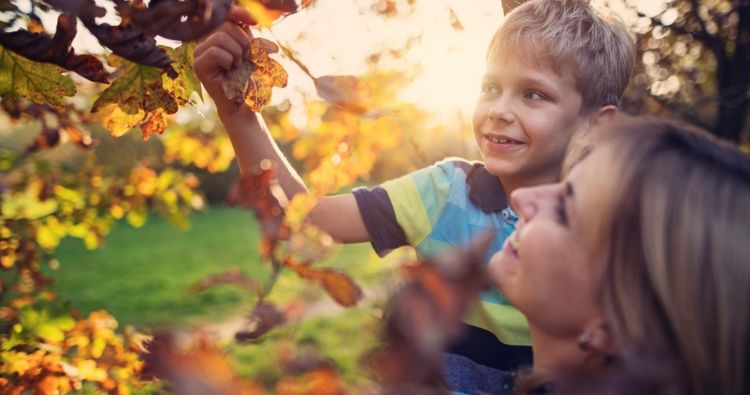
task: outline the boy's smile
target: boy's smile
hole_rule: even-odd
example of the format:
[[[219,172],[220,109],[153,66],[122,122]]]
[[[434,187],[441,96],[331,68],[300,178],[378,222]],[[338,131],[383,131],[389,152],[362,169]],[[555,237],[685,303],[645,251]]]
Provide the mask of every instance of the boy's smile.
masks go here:
[[[486,73],[482,81],[481,93],[477,102],[473,118],[475,137],[488,171],[499,177],[503,183],[513,187],[530,185],[557,180],[562,162],[568,143],[576,131],[588,125],[588,116],[580,114],[582,97],[572,77],[563,66],[557,72],[519,56],[488,60]]]

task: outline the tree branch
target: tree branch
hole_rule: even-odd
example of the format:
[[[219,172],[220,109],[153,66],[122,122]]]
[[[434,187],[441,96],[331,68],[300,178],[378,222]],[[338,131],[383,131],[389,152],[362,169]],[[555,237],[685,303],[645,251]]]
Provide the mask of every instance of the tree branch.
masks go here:
[[[726,58],[725,48],[722,41],[716,36],[710,34],[707,28],[706,21],[700,17],[699,10],[699,4],[698,0],[690,0],[691,8],[691,14],[697,21],[701,29],[701,34],[695,37],[705,43],[714,53],[717,57],[719,62]]]

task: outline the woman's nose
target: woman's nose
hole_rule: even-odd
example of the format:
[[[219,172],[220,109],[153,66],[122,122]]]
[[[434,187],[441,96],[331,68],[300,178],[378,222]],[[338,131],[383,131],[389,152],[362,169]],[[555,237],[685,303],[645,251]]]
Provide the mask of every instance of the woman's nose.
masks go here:
[[[511,206],[517,213],[524,222],[528,222],[544,208],[550,208],[554,206],[562,184],[556,183],[516,189],[511,194]]]
[[[535,196],[534,187],[530,188],[523,188],[517,189],[511,193],[511,205],[518,215],[520,219],[526,222],[533,217],[536,211]]]

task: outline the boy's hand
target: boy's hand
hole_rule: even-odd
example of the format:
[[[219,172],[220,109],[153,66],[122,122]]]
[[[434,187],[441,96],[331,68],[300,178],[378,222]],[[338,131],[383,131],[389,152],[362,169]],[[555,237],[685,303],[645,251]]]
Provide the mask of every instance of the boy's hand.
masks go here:
[[[251,25],[256,23],[245,9],[238,6],[233,6],[229,14],[228,20],[208,36],[199,41],[194,52],[194,70],[208,93],[213,99],[219,113],[231,114],[237,111],[235,104],[227,99],[220,83],[226,79],[227,72],[238,66],[243,58],[249,56],[250,42],[253,38],[251,33],[239,25]]]

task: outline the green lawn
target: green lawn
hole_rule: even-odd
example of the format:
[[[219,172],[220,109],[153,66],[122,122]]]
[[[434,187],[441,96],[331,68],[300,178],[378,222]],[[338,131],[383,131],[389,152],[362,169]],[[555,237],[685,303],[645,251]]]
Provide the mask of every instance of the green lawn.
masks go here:
[[[111,232],[104,247],[91,251],[85,249],[78,239],[65,239],[54,255],[61,263],[59,269],[47,272],[54,278],[53,288],[85,314],[96,309],[105,309],[116,317],[121,326],[132,325],[142,330],[235,320],[252,306],[255,297],[230,286],[219,286],[192,296],[187,292],[191,285],[205,276],[238,267],[260,282],[267,278],[270,269],[259,260],[258,247],[259,236],[256,224],[250,212],[232,208],[217,207],[193,215],[190,230],[181,231],[160,218],[151,218],[143,228],[135,229],[122,222]],[[383,297],[372,298],[355,309],[343,309],[327,301],[327,296],[317,287],[297,278],[294,273],[283,273],[269,299],[280,305],[295,301],[310,305],[327,306],[324,311],[273,331],[256,344],[244,345],[227,344],[240,372],[249,377],[269,379],[278,373],[278,362],[274,357],[282,343],[300,347],[312,347],[339,366],[347,382],[357,384],[367,380],[367,373],[359,366],[362,355],[377,344],[378,312]],[[319,266],[334,267],[346,272],[367,291],[380,289],[394,281],[394,268],[405,255],[393,254],[386,261],[377,258],[368,244],[341,246],[337,255]]]
[[[190,230],[181,231],[160,218],[151,218],[144,228],[136,229],[122,222],[107,236],[107,245],[92,251],[86,250],[79,240],[70,238],[63,241],[55,254],[60,263],[60,269],[48,272],[55,280],[53,288],[70,300],[84,313],[103,308],[113,314],[121,324],[131,324],[141,328],[169,324],[183,324],[221,319],[251,305],[255,297],[230,286],[219,286],[193,296],[188,293],[190,286],[205,276],[238,267],[256,280],[264,281],[269,273],[268,265],[260,261],[258,251],[259,232],[250,212],[237,209],[218,207],[193,215]],[[336,267],[350,274],[357,282],[366,287],[387,277],[392,271],[393,264],[383,262],[374,255],[368,244],[344,245],[334,258],[319,265]],[[272,294],[274,300],[284,300],[295,295],[314,291],[292,273],[283,273]]]

